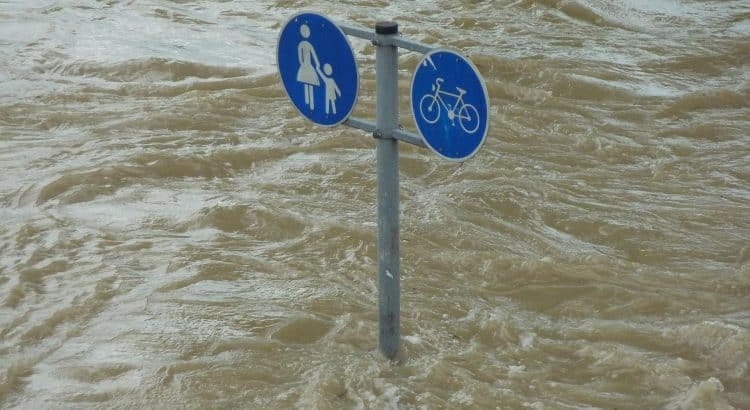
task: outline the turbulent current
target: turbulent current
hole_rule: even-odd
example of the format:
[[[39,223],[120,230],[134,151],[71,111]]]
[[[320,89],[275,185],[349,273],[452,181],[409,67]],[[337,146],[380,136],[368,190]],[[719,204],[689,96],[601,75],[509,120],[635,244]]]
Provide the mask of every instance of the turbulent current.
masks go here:
[[[480,0],[220,1],[13,0],[0,2],[0,408],[274,408],[535,409],[585,408],[750,409],[750,3],[746,0]],[[423,148],[401,144],[401,349],[395,362],[378,354],[375,143],[372,137],[349,127],[319,128],[301,117],[286,96],[276,70],[276,42],[285,20],[302,10],[323,13],[335,21],[372,28],[378,20],[394,20],[408,39],[455,50],[469,57],[485,79],[490,99],[490,132],[477,157],[463,163],[449,163]],[[373,119],[375,104],[375,47],[367,41],[351,39],[362,78],[355,116]],[[400,52],[400,124],[414,132],[407,90],[421,54]]]

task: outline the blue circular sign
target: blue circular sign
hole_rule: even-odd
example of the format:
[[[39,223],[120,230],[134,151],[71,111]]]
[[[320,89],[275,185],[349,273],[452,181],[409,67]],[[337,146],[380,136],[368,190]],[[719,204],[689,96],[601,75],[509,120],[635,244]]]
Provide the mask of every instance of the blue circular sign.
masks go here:
[[[411,107],[416,126],[426,145],[441,157],[455,161],[463,161],[473,156],[485,141],[489,126],[489,102],[487,90],[481,75],[471,62],[456,52],[448,50],[435,50],[426,54],[415,70],[411,85]]]
[[[277,65],[285,91],[299,112],[314,123],[325,126],[335,126],[344,121],[352,112],[357,99],[359,84],[359,77],[356,61],[350,43],[341,29],[327,17],[313,13],[302,13],[294,16],[285,24],[280,33],[277,49]]]

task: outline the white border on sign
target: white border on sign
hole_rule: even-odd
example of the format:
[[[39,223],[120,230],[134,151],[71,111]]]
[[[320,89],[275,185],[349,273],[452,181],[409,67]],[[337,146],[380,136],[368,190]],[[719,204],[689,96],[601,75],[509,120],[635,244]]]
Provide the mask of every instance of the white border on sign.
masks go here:
[[[296,14],[289,18],[280,31],[277,40],[276,54],[277,72],[281,81],[285,93],[295,109],[306,119],[317,125],[325,127],[334,127],[339,125],[348,119],[354,110],[358,100],[358,94],[360,83],[359,69],[353,48],[347,36],[339,26],[331,19],[321,14],[313,12],[304,11]],[[356,88],[354,98],[354,102],[351,108],[340,121],[332,124],[319,124],[311,119],[299,109],[292,99],[281,76],[279,68],[279,51],[281,35],[292,21],[298,17],[306,14],[311,14],[322,18],[332,25],[340,32],[350,49],[354,62],[356,74]]]
[[[490,128],[490,105],[489,96],[485,82],[481,74],[476,67],[470,60],[459,53],[450,49],[440,48],[432,50],[423,56],[413,73],[409,91],[410,105],[415,126],[422,140],[427,147],[439,156],[450,161],[457,162],[463,162],[473,157],[483,145]],[[482,87],[486,104],[487,111],[486,126],[480,142],[476,148],[469,154],[461,158],[454,158],[448,157],[437,151],[427,140],[423,134],[417,123],[416,113],[414,111],[414,105],[411,100],[414,83],[417,72],[422,64],[429,59],[431,55],[440,52],[444,52],[452,54],[458,57],[466,62],[474,72],[478,79]]]

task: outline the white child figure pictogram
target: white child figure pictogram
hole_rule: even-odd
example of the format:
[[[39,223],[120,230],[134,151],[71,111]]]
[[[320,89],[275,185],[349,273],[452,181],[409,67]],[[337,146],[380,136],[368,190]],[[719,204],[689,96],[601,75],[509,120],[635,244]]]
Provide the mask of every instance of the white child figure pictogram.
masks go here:
[[[328,115],[330,110],[334,114],[336,114],[336,107],[335,102],[337,98],[341,96],[341,92],[332,76],[333,70],[331,65],[326,63],[323,67],[323,72],[318,71],[325,86],[325,111]]]

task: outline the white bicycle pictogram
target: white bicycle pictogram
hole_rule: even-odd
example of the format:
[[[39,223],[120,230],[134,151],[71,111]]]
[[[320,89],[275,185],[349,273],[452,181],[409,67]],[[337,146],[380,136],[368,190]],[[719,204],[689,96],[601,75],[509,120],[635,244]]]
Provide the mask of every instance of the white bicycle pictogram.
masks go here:
[[[458,118],[461,127],[467,134],[472,134],[479,129],[480,121],[479,114],[476,108],[472,104],[467,104],[462,100],[467,91],[456,86],[457,94],[445,91],[440,88],[445,79],[438,77],[432,86],[433,94],[426,94],[420,99],[419,108],[422,117],[428,124],[434,124],[440,117],[442,106],[451,122],[452,126],[455,126],[455,119]],[[455,102],[452,106],[447,104],[444,99],[444,96],[455,98]]]

